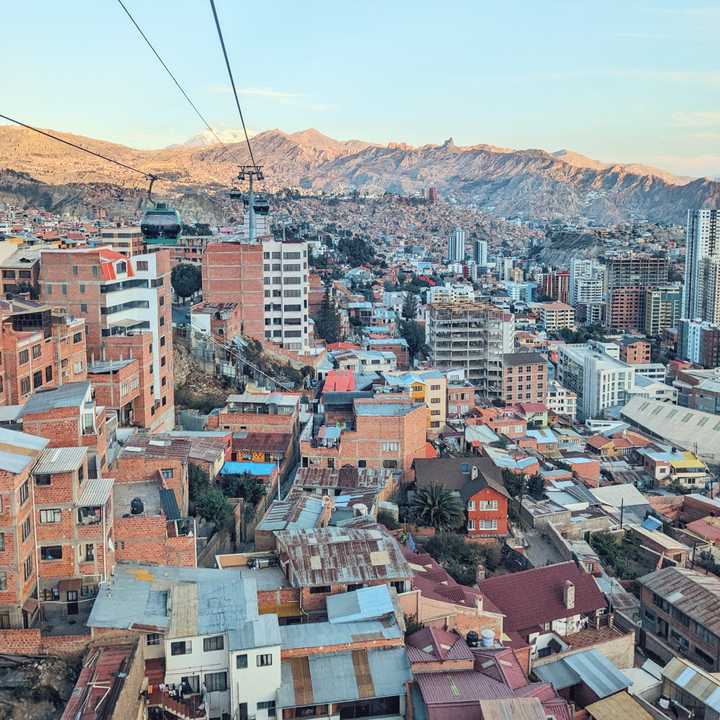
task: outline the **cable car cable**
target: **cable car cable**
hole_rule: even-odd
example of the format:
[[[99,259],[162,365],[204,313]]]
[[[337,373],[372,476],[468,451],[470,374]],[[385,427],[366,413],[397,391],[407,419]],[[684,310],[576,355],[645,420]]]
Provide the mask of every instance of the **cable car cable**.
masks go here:
[[[8,116],[0,113],[0,118],[4,119],[10,122],[44,136],[106,161],[143,176],[149,180],[160,180],[168,182],[173,182],[173,181],[136,168],[117,160],[74,143]]]
[[[122,0],[116,0],[151,50],[167,73],[171,78],[178,89],[192,108],[196,114],[219,143],[226,147],[226,145],[220,138],[205,118],[186,92],[170,69],[159,54],[153,45],[139,25]]]
[[[234,78],[226,49],[221,27],[214,0],[210,0],[210,3],[224,58],[231,84],[236,104],[239,114],[242,126],[252,165],[256,166],[255,160],[242,111]]]

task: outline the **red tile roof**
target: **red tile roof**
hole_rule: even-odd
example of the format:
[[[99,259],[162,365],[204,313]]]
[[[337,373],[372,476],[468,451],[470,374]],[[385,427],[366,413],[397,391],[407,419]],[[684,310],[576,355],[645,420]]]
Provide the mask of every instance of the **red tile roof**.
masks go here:
[[[687,524],[686,529],[697,534],[706,539],[714,543],[720,542],[720,518],[712,517],[708,516],[708,517],[696,520]]]
[[[436,628],[426,627],[408,636],[406,642],[408,657],[412,663],[435,662],[446,660],[473,660],[473,655],[464,639],[456,633]]]
[[[354,372],[347,370],[330,370],[327,374],[323,388],[323,392],[351,392],[356,390],[356,378]]]
[[[495,604],[506,616],[505,627],[510,630],[525,631],[551,621],[579,614],[588,613],[606,607],[606,603],[592,576],[578,568],[574,562],[565,562],[534,569],[490,578],[479,583],[479,590]],[[572,609],[566,608],[563,599],[564,582],[569,580],[575,584],[575,603]]]
[[[476,702],[482,699],[497,699],[514,697],[514,693],[509,687],[478,672],[470,671],[458,671],[460,672],[420,673],[414,676],[426,705],[453,704]]]
[[[479,648],[472,651],[476,661],[475,666],[476,670],[507,685],[514,690],[524,687],[529,683],[512,648],[488,649]]]

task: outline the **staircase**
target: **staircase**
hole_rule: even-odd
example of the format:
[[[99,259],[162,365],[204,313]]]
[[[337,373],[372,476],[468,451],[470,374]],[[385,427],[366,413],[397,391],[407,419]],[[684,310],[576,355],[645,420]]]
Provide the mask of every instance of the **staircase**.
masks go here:
[[[206,713],[205,708],[201,706],[201,697],[197,696],[190,700],[184,700],[172,698],[167,691],[156,690],[148,696],[148,707],[157,707],[162,709],[166,713],[178,718],[178,720],[201,720],[206,718]]]

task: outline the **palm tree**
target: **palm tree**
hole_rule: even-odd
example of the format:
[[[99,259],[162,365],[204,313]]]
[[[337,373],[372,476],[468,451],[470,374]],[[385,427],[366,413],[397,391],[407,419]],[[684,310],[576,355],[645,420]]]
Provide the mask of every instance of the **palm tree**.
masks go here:
[[[419,524],[441,530],[451,530],[459,528],[464,522],[464,509],[460,498],[443,485],[434,482],[417,490],[413,499],[411,507]]]

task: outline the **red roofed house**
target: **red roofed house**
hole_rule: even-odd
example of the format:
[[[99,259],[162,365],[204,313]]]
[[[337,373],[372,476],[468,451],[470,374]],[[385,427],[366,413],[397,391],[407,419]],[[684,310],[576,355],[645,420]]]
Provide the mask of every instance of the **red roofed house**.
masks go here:
[[[356,382],[355,373],[348,370],[331,370],[327,373],[323,387],[323,392],[351,392],[356,390]]]
[[[543,634],[552,632],[562,636],[569,636],[595,623],[596,618],[606,612],[607,604],[592,575],[582,570],[573,562],[569,561],[516,573],[498,576],[481,581],[478,585],[480,591],[505,614],[505,631],[517,633],[534,647]]]

